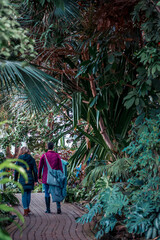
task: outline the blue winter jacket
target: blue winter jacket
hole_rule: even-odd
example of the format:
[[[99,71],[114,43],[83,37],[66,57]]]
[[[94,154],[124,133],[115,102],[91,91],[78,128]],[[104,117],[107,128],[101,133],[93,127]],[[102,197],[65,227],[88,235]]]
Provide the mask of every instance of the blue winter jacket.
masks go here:
[[[22,163],[17,161],[16,164],[16,165],[20,166],[24,168],[28,176],[28,183],[25,183],[25,180],[21,174],[20,174],[19,181],[22,185],[24,190],[33,190],[34,188],[34,182],[37,182],[38,181],[37,174],[37,169],[35,159],[29,154],[23,154],[25,155],[20,155],[19,158],[20,159],[24,160],[28,165],[29,166],[29,170],[27,170],[26,166]],[[14,176],[14,180],[17,181],[18,179],[18,175],[19,173],[16,171],[15,170]]]
[[[61,202],[66,196],[66,182],[67,180],[65,176],[60,170],[56,170],[52,169],[52,173],[53,179],[54,180],[52,185],[49,185],[49,193],[51,193],[53,203],[54,202]]]

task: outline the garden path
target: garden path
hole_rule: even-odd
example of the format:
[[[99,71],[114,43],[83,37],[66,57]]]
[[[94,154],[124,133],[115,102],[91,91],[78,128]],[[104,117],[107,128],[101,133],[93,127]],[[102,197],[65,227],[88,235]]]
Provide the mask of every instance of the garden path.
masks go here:
[[[22,237],[20,232],[17,228],[13,223],[9,226],[8,226],[7,230],[12,238],[12,240],[90,240],[95,239],[94,234],[92,230],[93,228],[92,224],[87,224],[83,225],[76,223],[75,219],[85,213],[73,204],[67,203],[62,203],[62,214],[56,214],[56,204],[51,202],[51,214],[45,214],[44,212],[45,210],[44,193],[32,193],[31,206],[30,208],[31,212],[28,217],[25,217],[25,223],[23,226],[21,223],[22,229]],[[15,208],[20,212],[23,213],[23,209],[21,205]],[[17,198],[21,201],[21,194],[16,194]]]

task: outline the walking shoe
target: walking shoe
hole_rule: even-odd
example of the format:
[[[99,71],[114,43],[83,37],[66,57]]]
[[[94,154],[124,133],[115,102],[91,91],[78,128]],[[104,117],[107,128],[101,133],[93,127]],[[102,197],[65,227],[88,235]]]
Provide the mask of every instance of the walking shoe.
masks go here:
[[[31,211],[28,207],[28,210],[27,208],[29,214]]]
[[[50,210],[46,210],[45,213],[51,213],[51,211]]]
[[[61,209],[57,209],[57,214],[61,214]]]
[[[51,213],[50,208],[50,197],[45,197],[46,209],[45,213]]]
[[[24,209],[24,213],[23,216],[28,216],[28,209]]]

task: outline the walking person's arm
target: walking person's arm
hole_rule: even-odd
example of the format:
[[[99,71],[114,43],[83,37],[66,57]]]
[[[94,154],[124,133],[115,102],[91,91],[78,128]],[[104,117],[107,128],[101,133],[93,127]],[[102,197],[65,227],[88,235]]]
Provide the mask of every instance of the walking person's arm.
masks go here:
[[[14,181],[18,181],[18,175],[19,175],[18,171],[15,170],[14,173]],[[18,161],[17,163],[16,161],[16,165],[19,165]]]
[[[33,170],[34,178],[34,182],[38,182],[37,169],[36,163],[34,158],[32,158],[33,162]]]
[[[44,154],[43,154],[40,159],[38,170],[38,180],[41,184],[41,179],[42,171],[44,164]]]

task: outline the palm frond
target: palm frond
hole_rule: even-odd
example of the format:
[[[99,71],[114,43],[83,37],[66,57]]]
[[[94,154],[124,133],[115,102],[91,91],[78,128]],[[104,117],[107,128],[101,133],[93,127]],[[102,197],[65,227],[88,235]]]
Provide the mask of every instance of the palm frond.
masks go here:
[[[103,160],[99,161],[95,161],[89,165],[86,169],[86,174],[87,174],[83,181],[83,185],[86,186],[88,186],[94,183],[96,183],[97,180],[104,175],[107,175],[107,168],[106,161],[102,161]]]
[[[51,106],[56,105],[56,101],[61,98],[59,97],[61,96],[60,91],[61,84],[59,81],[45,73],[37,69],[33,66],[32,65],[28,65],[24,67],[22,63],[17,61],[12,61],[0,60],[0,87],[2,92],[8,91],[7,92],[7,94],[13,93],[13,89],[17,89],[19,92],[24,94],[24,89],[25,91],[25,95],[23,95],[23,100],[24,98],[25,100],[27,105],[27,101],[31,101],[36,110],[41,111],[46,111],[50,105]],[[25,98],[27,98],[30,100],[26,100]]]
[[[26,113],[25,114],[30,116],[35,114],[37,109],[34,104],[29,97],[26,92],[25,89],[21,89],[21,91],[19,92],[16,91],[16,94],[9,95],[8,98],[9,100],[4,104],[9,106],[9,113],[13,114],[19,116],[17,115],[21,113],[22,112]]]
[[[128,179],[129,175],[129,168],[131,165],[131,161],[128,160],[130,159],[124,158],[119,158],[121,159],[117,159],[115,162],[108,164],[106,164],[106,160],[99,160],[91,162],[89,165],[86,169],[86,176],[83,181],[83,185],[88,186],[94,182],[95,183],[98,179],[104,175],[108,177],[108,179],[112,179],[112,181],[125,181]],[[109,159],[109,154],[108,157]]]
[[[78,5],[76,2],[77,1],[69,0],[54,0],[54,3],[56,7],[55,10],[55,15],[58,16],[64,16],[65,18],[65,20],[71,20],[71,18],[77,18],[79,16],[79,12]]]
[[[69,160],[69,168],[68,166],[69,174],[68,173],[69,177],[71,173],[72,173],[76,166],[77,166],[81,163],[85,156],[87,152],[87,149],[86,142],[87,141],[83,140],[82,139],[81,144],[78,149]]]
[[[79,8],[79,6],[76,1],[72,0],[58,0],[44,1],[34,2],[30,0],[25,0],[20,2],[18,6],[18,10],[20,10],[21,14],[22,18],[21,16],[20,22],[24,25],[30,26],[34,26],[33,30],[40,29],[39,26],[43,26],[43,28],[45,24],[45,29],[46,29],[52,25],[56,26],[57,24],[59,25],[60,24],[63,30],[67,29],[68,26],[74,24],[76,18],[76,20],[80,17]],[[37,34],[36,31],[33,33]]]

